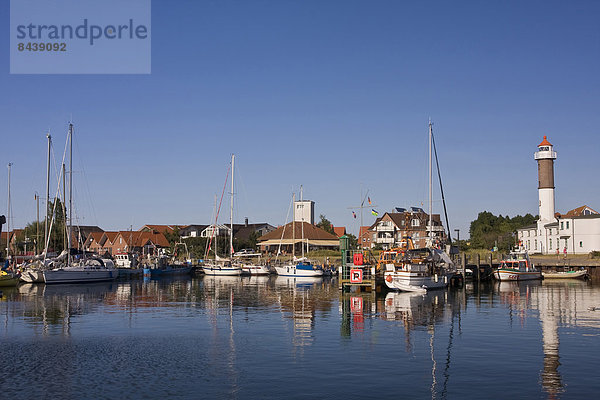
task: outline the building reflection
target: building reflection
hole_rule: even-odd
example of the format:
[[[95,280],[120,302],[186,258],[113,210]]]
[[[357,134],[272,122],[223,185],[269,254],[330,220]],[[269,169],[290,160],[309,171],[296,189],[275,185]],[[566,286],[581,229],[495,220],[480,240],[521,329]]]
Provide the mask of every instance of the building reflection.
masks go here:
[[[581,327],[600,329],[600,313],[596,312],[595,308],[600,302],[600,292],[591,290],[590,283],[582,281],[555,281],[548,280],[541,282],[527,283],[502,282],[498,284],[497,289],[501,301],[509,307],[511,321],[516,314],[521,321],[528,310],[537,310],[541,327],[544,358],[543,365],[540,373],[542,388],[548,394],[549,398],[557,398],[566,390],[560,371],[560,328]]]

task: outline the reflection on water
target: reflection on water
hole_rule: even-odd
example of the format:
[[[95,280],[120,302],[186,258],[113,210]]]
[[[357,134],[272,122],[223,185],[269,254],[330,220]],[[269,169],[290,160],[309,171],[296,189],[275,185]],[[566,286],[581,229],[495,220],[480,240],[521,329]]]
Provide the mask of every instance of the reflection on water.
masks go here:
[[[206,397],[241,398],[321,397],[327,392],[352,398],[359,397],[352,384],[358,379],[369,393],[387,396],[386,388],[403,380],[406,391],[415,397],[450,398],[479,396],[474,380],[483,379],[492,397],[558,397],[584,395],[600,388],[593,374],[596,353],[600,350],[600,309],[600,289],[585,282],[502,282],[484,286],[472,285],[463,290],[434,291],[425,294],[403,293],[342,293],[331,279],[266,276],[242,277],[207,276],[196,278],[178,278],[75,285],[26,285],[5,289],[0,304],[2,355],[18,361],[20,367],[14,371],[5,363],[0,364],[0,376],[11,373],[16,382],[6,390],[7,398],[55,397],[76,398],[90,378],[81,371],[93,371],[98,386],[85,397],[170,397],[195,398],[200,390]],[[499,370],[513,385],[507,388],[495,378]],[[107,380],[114,382],[114,390],[104,387]],[[167,375],[169,379],[157,379],[157,371]],[[30,385],[27,377],[33,373],[37,379]]]

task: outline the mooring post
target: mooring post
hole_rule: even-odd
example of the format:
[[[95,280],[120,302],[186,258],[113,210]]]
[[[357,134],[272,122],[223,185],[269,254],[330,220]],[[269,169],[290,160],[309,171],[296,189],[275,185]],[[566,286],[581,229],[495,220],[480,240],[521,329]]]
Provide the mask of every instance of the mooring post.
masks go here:
[[[480,280],[480,270],[481,258],[479,252],[477,255],[477,281],[479,284]]]

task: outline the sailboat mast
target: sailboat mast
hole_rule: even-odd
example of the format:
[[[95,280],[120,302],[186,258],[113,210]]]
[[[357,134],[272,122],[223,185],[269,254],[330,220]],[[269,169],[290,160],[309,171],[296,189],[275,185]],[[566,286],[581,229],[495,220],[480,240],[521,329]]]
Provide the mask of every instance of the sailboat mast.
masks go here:
[[[430,118],[429,123],[429,175],[428,173],[429,179],[429,211],[428,209],[429,215],[429,245],[432,246],[433,244],[433,238],[432,215],[432,123]]]
[[[295,257],[295,206],[296,208],[295,201],[295,193],[293,193],[293,199],[292,204],[294,209],[293,212],[292,231],[292,257],[293,255],[292,262]]]
[[[48,243],[48,237],[49,233],[48,232],[49,215],[50,183],[50,163],[51,143],[52,139],[50,133],[47,133],[47,159],[46,194],[46,206],[44,234],[44,247],[45,247],[44,251],[47,251],[46,247]]]
[[[11,168],[13,164],[9,162],[7,166],[8,170],[8,187],[7,210],[7,231],[6,254],[6,258],[8,259],[10,251],[10,221],[11,215],[10,217],[11,205],[11,197],[10,193],[11,185]]]
[[[72,199],[73,191],[72,182],[73,160],[72,156],[73,142],[73,124],[69,122],[69,141],[70,149],[69,164],[70,168],[69,175],[69,214],[68,243],[68,265],[72,264],[71,263],[71,243],[72,237],[71,239],[72,233]]]
[[[63,219],[63,230],[62,228],[63,236],[63,250],[68,250],[67,235],[67,226],[66,203],[66,167],[64,163],[62,163],[62,187],[63,191],[62,196],[62,203],[61,203]],[[56,202],[59,197],[57,194],[55,201]]]
[[[230,259],[233,260],[233,222],[234,200],[234,166],[235,156],[236,155],[232,154],[231,165],[231,198],[230,221]]]
[[[302,247],[302,257],[303,259],[305,255],[304,246],[305,246],[304,239],[304,210],[302,207],[301,231],[302,239],[301,243]],[[303,187],[301,184],[300,191],[300,201],[303,205]]]

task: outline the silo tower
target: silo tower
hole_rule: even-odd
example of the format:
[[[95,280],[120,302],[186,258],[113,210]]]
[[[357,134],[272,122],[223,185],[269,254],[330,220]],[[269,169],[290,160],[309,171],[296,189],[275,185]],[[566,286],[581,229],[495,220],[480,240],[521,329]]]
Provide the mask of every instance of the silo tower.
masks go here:
[[[534,157],[537,161],[538,165],[538,173],[539,213],[540,221],[555,221],[555,198],[554,191],[555,187],[554,182],[554,161],[557,156],[555,151],[554,153],[552,144],[548,141],[546,136],[544,136],[543,140],[538,146],[538,151],[534,153]]]

